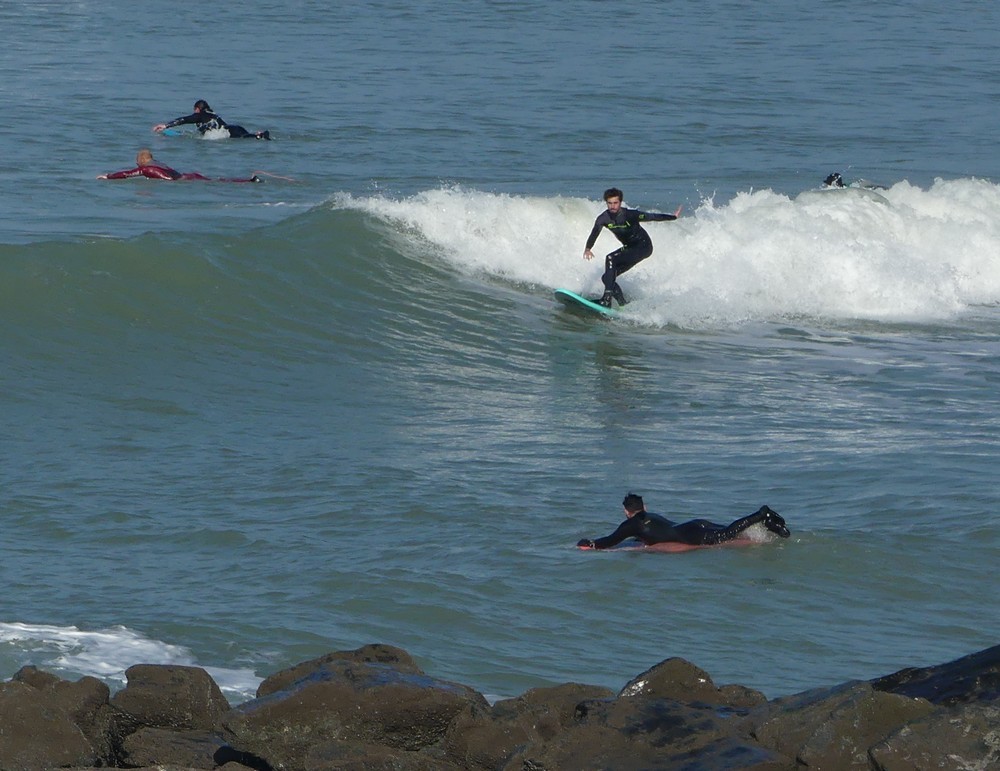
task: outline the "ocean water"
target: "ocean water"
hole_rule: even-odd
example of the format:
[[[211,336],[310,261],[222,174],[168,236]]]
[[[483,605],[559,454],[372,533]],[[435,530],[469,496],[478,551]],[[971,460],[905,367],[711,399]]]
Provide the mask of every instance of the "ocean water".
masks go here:
[[[92,674],[119,688],[131,663],[188,663],[208,668],[234,702],[250,697],[264,675],[327,652],[379,641],[408,649],[428,673],[468,684],[495,698],[569,680],[617,687],[662,659],[682,655],[713,675],[777,695],[949,660],[997,643],[1000,379],[1000,150],[996,141],[1000,7],[978,3],[712,3],[342,2],[177,3],[152,8],[81,1],[0,4],[0,91],[9,117],[0,128],[0,677],[30,663],[71,678]],[[575,541],[611,532],[628,489],[669,517],[728,521],[768,503],[787,518],[791,539],[676,555],[578,552]],[[615,323],[568,314],[551,296],[556,287],[596,293],[602,267],[580,255],[609,185],[622,187],[630,207],[684,213],[680,221],[648,225],[656,253],[621,280],[632,301]],[[154,136],[151,125],[186,113],[202,97],[230,122],[272,131],[273,142]],[[131,163],[143,145],[171,167],[221,178],[266,173],[264,185],[95,180]],[[830,171],[882,184],[883,189],[818,190]]]

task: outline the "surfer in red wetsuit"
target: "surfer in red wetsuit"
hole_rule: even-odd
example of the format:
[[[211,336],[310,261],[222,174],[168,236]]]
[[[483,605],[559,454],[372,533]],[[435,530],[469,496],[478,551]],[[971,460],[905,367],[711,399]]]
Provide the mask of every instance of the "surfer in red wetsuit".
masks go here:
[[[141,176],[151,179],[176,181],[177,180],[197,180],[212,181],[209,177],[196,173],[181,173],[167,166],[155,162],[151,151],[147,148],[143,148],[136,154],[136,168],[98,175],[97,179],[118,180]],[[259,182],[263,181],[256,175],[252,175],[248,178],[241,178],[219,179],[214,181],[239,182]]]
[[[697,519],[677,524],[660,515],[646,511],[642,497],[630,492],[625,497],[623,502],[626,518],[612,534],[599,539],[581,539],[576,546],[581,548],[606,549],[614,546],[629,538],[635,538],[647,545],[666,543],[676,543],[694,546],[715,545],[738,538],[747,528],[762,522],[766,528],[784,538],[790,537],[790,533],[783,518],[766,505],[749,515],[738,519],[728,526],[717,524],[704,519]]]
[[[640,222],[675,220],[679,217],[682,207],[678,207],[674,214],[649,213],[622,207],[623,192],[616,188],[608,188],[603,196],[607,209],[598,216],[586,243],[583,255],[586,260],[594,259],[592,249],[602,229],[607,227],[623,246],[606,256],[605,269],[602,279],[604,286],[603,296],[594,302],[609,308],[614,298],[620,306],[627,302],[621,289],[616,280],[617,276],[627,271],[652,254],[653,246],[649,235],[641,226]]]

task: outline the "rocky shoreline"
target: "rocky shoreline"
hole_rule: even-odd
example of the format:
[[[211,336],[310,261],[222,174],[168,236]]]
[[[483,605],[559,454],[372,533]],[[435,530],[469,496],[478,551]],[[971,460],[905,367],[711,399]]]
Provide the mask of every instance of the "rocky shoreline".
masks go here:
[[[128,685],[112,696],[104,683],[88,676],[72,682],[28,666],[0,685],[0,769],[7,771],[78,768],[226,769],[230,771],[378,771],[483,770],[554,771],[584,769],[748,769],[778,771],[806,768],[845,770],[1000,769],[1000,645],[936,667],[907,669],[872,681],[854,681],[767,701],[762,693],[739,685],[716,686],[707,673],[683,659],[669,658],[636,677],[617,693],[607,688],[577,684],[535,689],[492,705],[473,688],[425,675],[404,650],[379,644],[329,654],[276,673],[262,682],[255,698],[232,708],[213,679],[201,668],[166,665],[136,665],[127,670]]]

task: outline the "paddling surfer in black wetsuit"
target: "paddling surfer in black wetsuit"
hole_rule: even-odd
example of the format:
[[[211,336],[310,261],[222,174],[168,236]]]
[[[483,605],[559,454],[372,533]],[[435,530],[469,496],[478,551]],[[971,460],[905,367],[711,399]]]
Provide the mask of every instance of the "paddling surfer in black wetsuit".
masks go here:
[[[165,129],[187,124],[195,124],[199,132],[204,135],[208,130],[225,130],[230,138],[252,138],[270,140],[269,131],[250,132],[241,126],[234,124],[228,124],[218,115],[213,112],[206,100],[197,100],[194,105],[192,114],[175,119],[166,123],[160,123],[153,127],[153,132],[161,132]]]
[[[605,289],[602,297],[594,301],[605,307],[610,307],[614,298],[621,306],[627,302],[621,289],[616,281],[617,277],[651,255],[653,248],[649,235],[641,226],[640,222],[677,220],[683,207],[678,207],[674,214],[650,213],[622,207],[623,192],[616,188],[608,188],[603,197],[607,207],[606,211],[599,215],[587,240],[583,256],[590,261],[594,256],[592,249],[602,229],[607,227],[623,246],[606,256],[604,273],[601,278]]]
[[[677,524],[660,515],[646,511],[642,497],[630,492],[625,497],[623,502],[626,518],[612,534],[599,539],[581,539],[576,546],[581,548],[606,549],[614,546],[629,538],[635,538],[647,545],[666,543],[676,543],[694,546],[715,545],[738,538],[746,529],[755,524],[763,523],[766,528],[784,538],[790,537],[790,533],[782,517],[765,505],[752,514],[741,518],[726,526],[703,519],[697,519]]]

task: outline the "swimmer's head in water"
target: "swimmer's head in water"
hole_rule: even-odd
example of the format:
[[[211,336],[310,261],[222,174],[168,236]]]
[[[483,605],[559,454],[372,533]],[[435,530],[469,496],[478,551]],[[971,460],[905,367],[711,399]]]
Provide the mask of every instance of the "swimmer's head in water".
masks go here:
[[[151,151],[147,148],[143,148],[138,151],[136,159],[137,166],[143,166],[150,165],[153,161],[153,157]]]
[[[193,108],[194,112],[204,111],[205,112],[213,112],[207,101],[201,99],[196,101]]]

